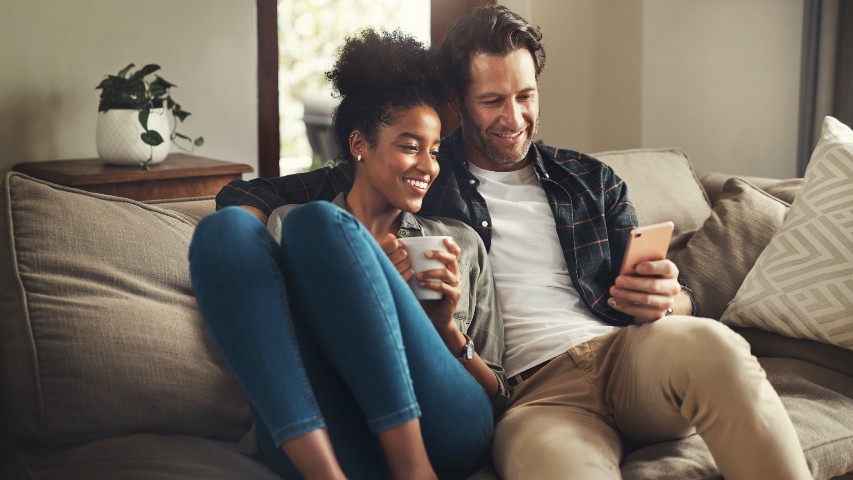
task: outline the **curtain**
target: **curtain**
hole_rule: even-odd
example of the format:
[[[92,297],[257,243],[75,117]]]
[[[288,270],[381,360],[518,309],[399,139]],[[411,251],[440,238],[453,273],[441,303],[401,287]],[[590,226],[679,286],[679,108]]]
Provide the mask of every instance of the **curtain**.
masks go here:
[[[848,125],[853,125],[853,27],[853,2],[841,0],[804,0],[803,40],[802,47],[800,110],[797,171],[799,176],[803,176],[813,149],[819,137],[823,118],[829,114]]]

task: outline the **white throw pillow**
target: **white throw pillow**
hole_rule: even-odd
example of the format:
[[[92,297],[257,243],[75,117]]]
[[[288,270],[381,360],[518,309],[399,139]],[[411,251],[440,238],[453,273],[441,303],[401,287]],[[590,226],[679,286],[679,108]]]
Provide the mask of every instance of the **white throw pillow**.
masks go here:
[[[721,319],[723,323],[772,331],[790,337],[811,339],[853,350],[853,130],[832,117],[825,117],[822,135],[815,149],[806,172],[802,189],[794,201],[785,222],[759,257]]]

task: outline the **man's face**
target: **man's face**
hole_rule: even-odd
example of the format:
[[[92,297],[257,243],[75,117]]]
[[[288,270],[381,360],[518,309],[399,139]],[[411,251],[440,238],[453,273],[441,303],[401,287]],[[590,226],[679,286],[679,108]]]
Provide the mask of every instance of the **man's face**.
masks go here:
[[[527,155],[538,127],[539,113],[538,87],[532,55],[525,49],[518,49],[505,56],[489,55],[478,53],[471,56],[471,81],[457,105],[460,113],[466,156],[469,162],[481,168],[496,171],[508,171],[520,169],[528,164]]]

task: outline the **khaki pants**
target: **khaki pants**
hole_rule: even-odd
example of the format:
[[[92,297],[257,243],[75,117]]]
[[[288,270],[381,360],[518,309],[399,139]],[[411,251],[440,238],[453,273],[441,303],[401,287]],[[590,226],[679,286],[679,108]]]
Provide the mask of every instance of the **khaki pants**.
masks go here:
[[[703,437],[724,477],[729,480],[746,479],[811,479],[801,447],[789,417],[745,339],[715,320],[673,315],[647,325],[621,328],[575,347],[557,357],[517,387],[508,410],[497,425],[493,456],[498,472],[503,479],[621,479],[619,466],[623,452],[623,438],[640,446],[687,436],[695,431]]]

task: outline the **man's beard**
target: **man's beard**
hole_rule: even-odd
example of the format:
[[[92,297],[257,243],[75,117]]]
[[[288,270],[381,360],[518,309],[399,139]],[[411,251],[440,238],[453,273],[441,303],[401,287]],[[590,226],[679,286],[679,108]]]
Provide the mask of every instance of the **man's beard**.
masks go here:
[[[480,151],[488,160],[497,165],[508,167],[517,164],[526,158],[533,141],[533,138],[538,130],[539,120],[538,115],[532,129],[528,126],[524,132],[528,134],[523,144],[520,151],[514,149],[510,150],[502,149],[490,141],[490,136],[484,129],[480,129],[467,115],[463,113],[462,118],[463,123],[467,123],[473,133],[473,143],[476,149]]]

